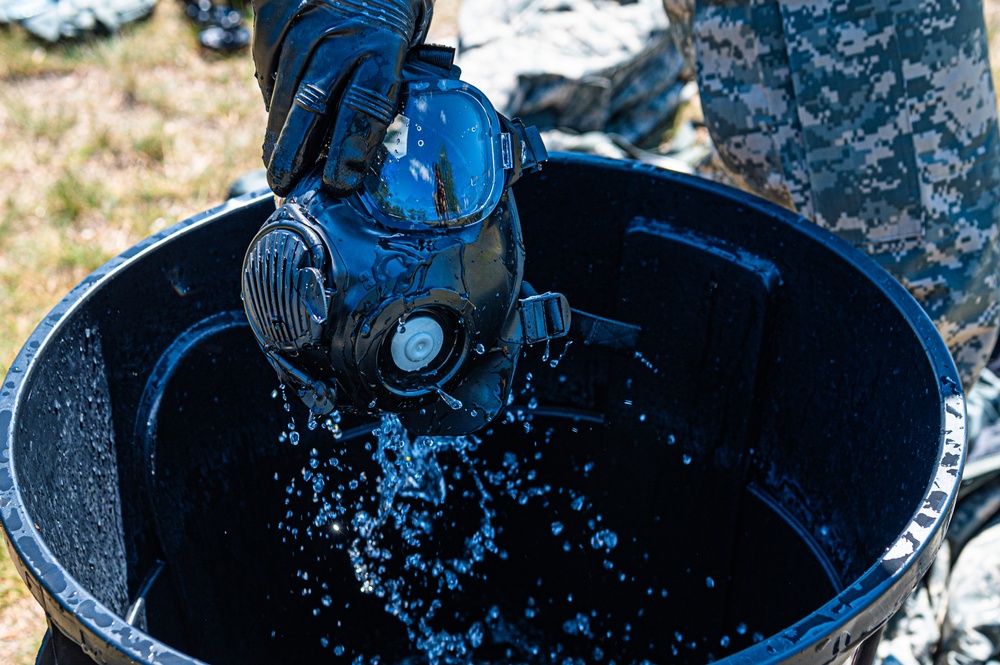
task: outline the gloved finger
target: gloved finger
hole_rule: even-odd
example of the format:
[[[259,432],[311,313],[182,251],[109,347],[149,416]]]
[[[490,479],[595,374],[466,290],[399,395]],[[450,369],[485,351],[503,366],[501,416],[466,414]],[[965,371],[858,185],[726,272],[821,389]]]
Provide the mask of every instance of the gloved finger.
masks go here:
[[[385,138],[386,131],[395,116],[399,87],[399,71],[390,77],[369,59],[361,63],[348,81],[342,94],[340,107],[332,130],[328,155],[323,175],[323,186],[334,196],[344,196],[358,189],[364,174],[376,154],[376,150]]]
[[[287,195],[297,181],[313,166],[327,136],[334,113],[331,102],[335,92],[340,86],[341,71],[328,67],[328,61],[315,57],[293,96],[293,102],[286,115],[284,124],[276,140],[273,151],[267,163],[268,182],[273,192],[281,196]]]
[[[325,39],[318,49],[285,47],[281,49],[281,56],[273,73],[273,80],[269,82],[270,96],[267,100],[268,117],[263,146],[263,160],[265,165],[269,164],[277,141],[285,124],[289,110],[293,107],[295,95],[303,78],[307,76],[307,69],[316,69],[318,61],[324,61],[327,68],[334,71],[343,71],[350,65],[335,59],[336,53],[328,46],[333,40]],[[328,26],[328,19],[318,12],[303,14],[286,37],[286,41],[293,45],[301,42],[308,44],[314,40],[313,35],[322,33]]]

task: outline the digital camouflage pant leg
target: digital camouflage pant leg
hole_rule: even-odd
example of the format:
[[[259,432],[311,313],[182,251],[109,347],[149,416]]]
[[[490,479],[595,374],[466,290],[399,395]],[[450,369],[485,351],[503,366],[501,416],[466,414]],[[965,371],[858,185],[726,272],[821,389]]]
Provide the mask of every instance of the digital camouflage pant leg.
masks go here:
[[[986,363],[997,337],[1000,199],[1000,140],[981,1],[963,0],[663,0],[696,69],[706,121],[722,161],[744,187],[799,212],[862,249],[897,278],[922,303],[948,345],[968,390]]]

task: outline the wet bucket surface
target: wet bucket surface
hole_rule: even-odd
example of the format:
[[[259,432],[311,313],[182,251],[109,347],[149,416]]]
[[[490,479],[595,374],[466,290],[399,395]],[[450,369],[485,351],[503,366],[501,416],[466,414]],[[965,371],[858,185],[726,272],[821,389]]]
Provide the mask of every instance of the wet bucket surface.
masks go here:
[[[589,662],[834,662],[849,658],[896,611],[935,555],[950,517],[963,456],[963,405],[955,369],[930,321],[897,283],[856,252],[792,214],[732,190],[683,176],[584,157],[560,156],[516,189],[527,251],[526,278],[538,289],[563,291],[575,308],[643,326],[636,351],[576,343],[529,351],[518,366],[517,400],[466,458],[446,451],[438,457],[449,487],[442,507],[415,495],[402,500],[413,514],[445,509],[449,517],[418,545],[384,540],[396,554],[385,566],[460,559],[483,520],[484,488],[497,552],[487,552],[458,590],[438,586],[445,573],[412,576],[442,603],[436,622],[463,635],[477,621],[484,636],[474,658],[489,662],[549,662],[552,653]],[[311,528],[317,509],[304,469],[324,473],[320,499],[339,491],[351,505],[375,507],[372,423],[342,421],[343,437],[308,428],[300,405],[274,397],[276,382],[245,323],[239,298],[239,268],[248,242],[274,206],[269,197],[249,197],[179,225],[135,247],[88,278],[39,326],[8,373],[1,395],[0,509],[13,558],[55,629],[47,649],[111,663],[266,663],[302,660],[418,662],[402,623],[384,611],[386,599],[363,591],[345,547],[351,523]],[[299,445],[278,441],[294,416]]]

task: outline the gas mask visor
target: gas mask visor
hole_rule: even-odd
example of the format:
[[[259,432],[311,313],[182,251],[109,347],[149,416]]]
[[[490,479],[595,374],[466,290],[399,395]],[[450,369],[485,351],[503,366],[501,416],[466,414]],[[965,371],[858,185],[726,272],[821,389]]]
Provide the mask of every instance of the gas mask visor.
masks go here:
[[[357,200],[364,212],[380,223],[395,228],[455,228],[476,223],[489,215],[497,206],[506,189],[524,173],[535,169],[548,157],[537,129],[500,115],[480,90],[460,80],[444,78],[431,80],[412,80],[404,83],[400,96],[400,111],[388,129],[386,138],[365,177]]]

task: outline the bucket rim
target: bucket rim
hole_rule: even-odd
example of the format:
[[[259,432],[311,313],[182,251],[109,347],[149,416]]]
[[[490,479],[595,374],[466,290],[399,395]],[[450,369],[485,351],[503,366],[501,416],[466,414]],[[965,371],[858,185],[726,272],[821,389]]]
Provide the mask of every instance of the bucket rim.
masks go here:
[[[790,230],[837,249],[840,256],[879,288],[899,310],[916,335],[925,342],[927,359],[938,380],[941,424],[937,465],[927,480],[921,506],[912,513],[908,523],[871,567],[836,596],[798,621],[750,647],[715,661],[727,664],[830,661],[843,656],[879,630],[900,607],[932,563],[946,535],[966,457],[965,402],[956,366],[928,315],[899,282],[858,249],[800,215],[756,196],[695,175],[667,171],[654,166],[575,153],[553,152],[545,168],[567,165],[635,173],[724,196],[785,224]],[[11,451],[15,433],[16,415],[27,396],[22,389],[35,370],[37,358],[75,310],[113,276],[155,249],[239,211],[274,202],[270,190],[261,190],[233,199],[175,224],[135,244],[94,271],[75,287],[44,317],[25,342],[8,371],[0,393],[0,517],[7,545],[19,574],[46,613],[50,628],[55,627],[89,654],[112,665],[130,663],[192,665],[207,665],[125,622],[63,568],[36,528],[23,500]],[[879,614],[851,612],[853,607],[878,602]]]

